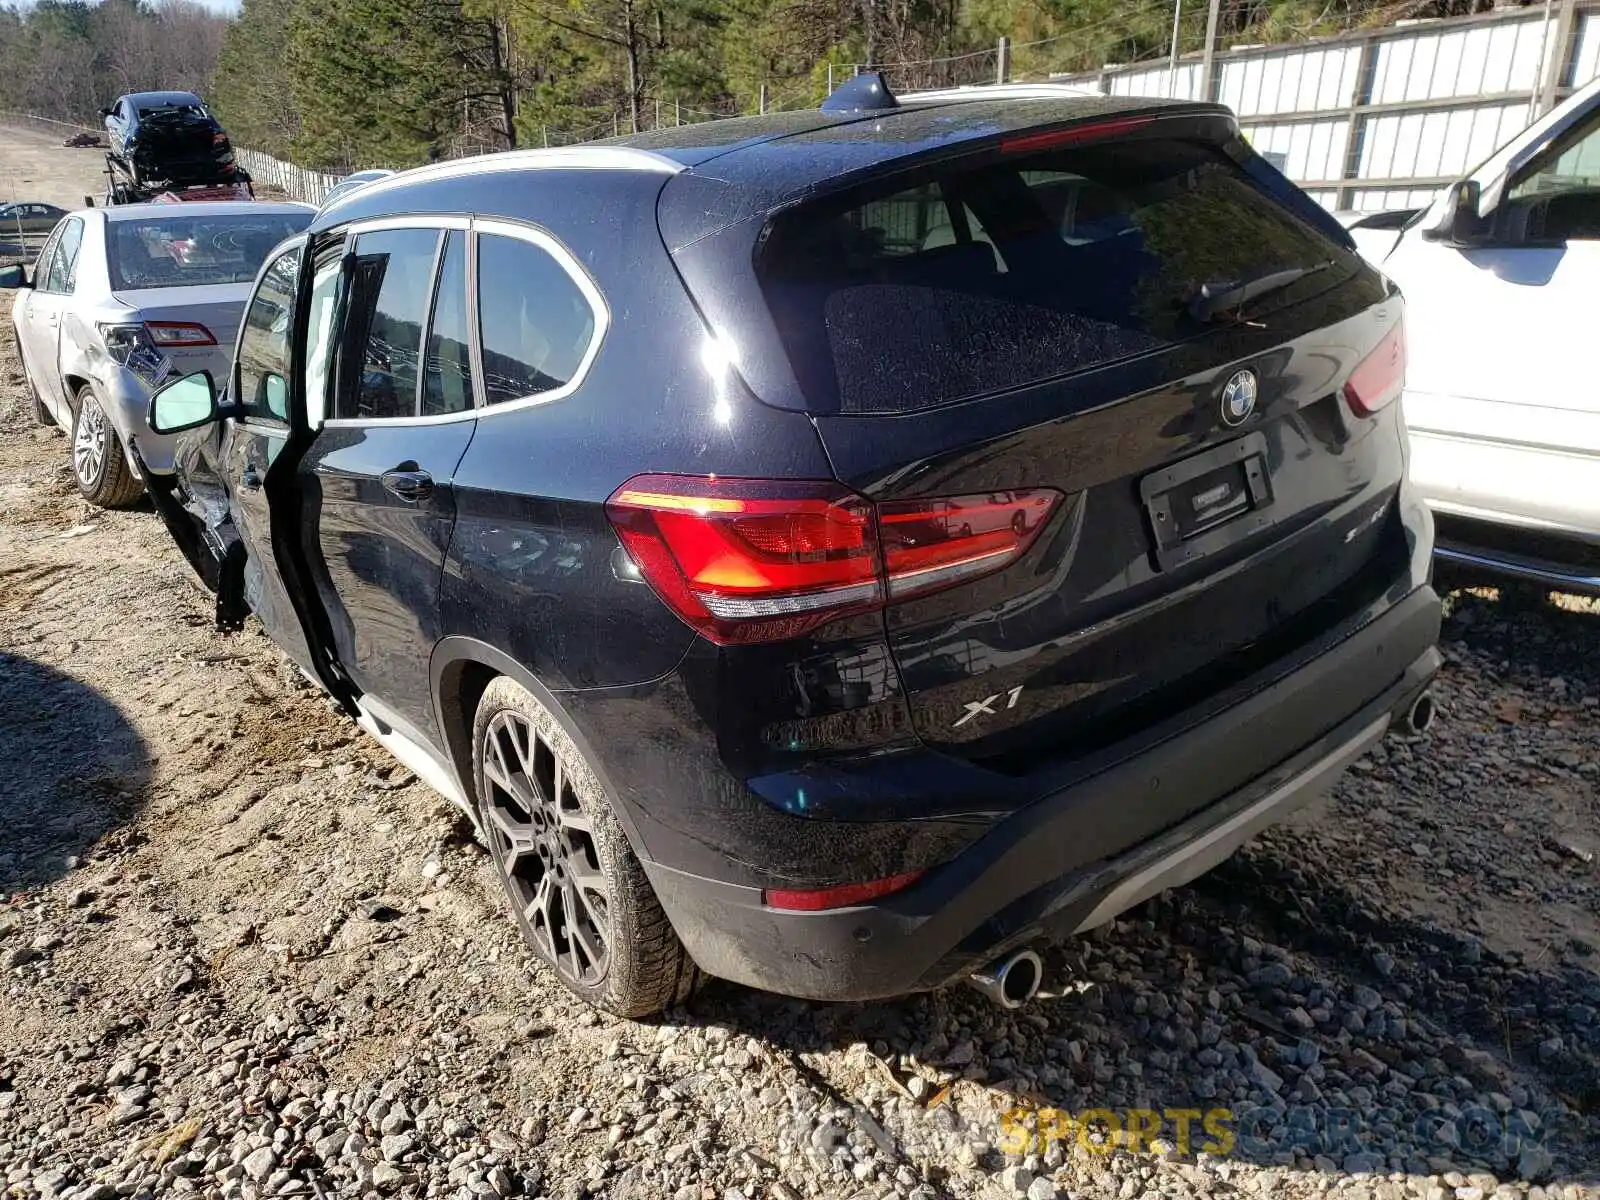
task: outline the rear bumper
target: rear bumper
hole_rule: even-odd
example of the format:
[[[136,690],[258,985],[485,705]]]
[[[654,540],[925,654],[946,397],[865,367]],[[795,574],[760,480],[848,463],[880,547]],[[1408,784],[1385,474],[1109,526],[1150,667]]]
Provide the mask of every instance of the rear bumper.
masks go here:
[[[1000,954],[1036,938],[1089,929],[1163,889],[1186,882],[1220,862],[1261,829],[1325,793],[1346,767],[1385,734],[1394,715],[1406,710],[1436,672],[1439,603],[1425,586],[1338,645],[1223,713],[1006,818],[955,857],[879,904],[811,913],[775,910],[763,905],[761,889],[706,879],[650,862],[645,867],[674,927],[700,966],[712,974],[775,992],[826,1000],[863,1000],[934,988],[960,978]],[[1146,810],[1159,814],[1158,791],[1195,785],[1214,774],[1240,738],[1262,730],[1276,713],[1315,703],[1337,718],[1335,726],[1246,783],[1175,825],[1150,827],[1130,849],[1064,872],[1074,848],[1096,842],[1098,827]]]

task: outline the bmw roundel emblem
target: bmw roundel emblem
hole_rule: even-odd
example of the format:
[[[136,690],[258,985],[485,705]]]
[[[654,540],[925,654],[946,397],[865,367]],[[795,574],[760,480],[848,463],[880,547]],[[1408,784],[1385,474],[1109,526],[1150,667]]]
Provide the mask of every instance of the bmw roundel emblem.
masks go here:
[[[1255,411],[1258,395],[1258,382],[1254,371],[1246,369],[1235,372],[1228,380],[1221,393],[1221,416],[1226,426],[1235,427],[1241,425]]]

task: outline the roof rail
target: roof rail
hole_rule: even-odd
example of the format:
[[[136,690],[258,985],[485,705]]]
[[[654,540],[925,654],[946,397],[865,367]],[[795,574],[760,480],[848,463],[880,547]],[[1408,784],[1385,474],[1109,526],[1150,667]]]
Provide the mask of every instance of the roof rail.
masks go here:
[[[1035,83],[982,84],[907,93],[898,98],[901,104],[936,103],[1006,99],[1043,99],[1077,97],[1102,98],[1102,93],[1080,86],[1062,83],[1041,82]]]
[[[832,92],[819,106],[821,111],[832,114],[852,114],[892,110],[900,106],[881,72],[870,71],[858,74],[847,80]]]

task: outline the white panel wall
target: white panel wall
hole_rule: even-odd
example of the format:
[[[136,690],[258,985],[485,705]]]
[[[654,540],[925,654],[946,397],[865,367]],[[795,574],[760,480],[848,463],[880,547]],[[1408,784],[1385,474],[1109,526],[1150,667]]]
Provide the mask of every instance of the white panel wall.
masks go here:
[[[1371,103],[1378,104],[1457,97],[1471,97],[1531,90],[1538,86],[1545,25],[1541,15],[1489,25],[1429,33],[1421,29],[1408,36],[1382,39],[1376,46]]]
[[[1353,96],[1360,59],[1360,46],[1345,46],[1248,57],[1219,64],[1219,99],[1242,118],[1348,107]]]
[[[1600,74],[1600,14],[1587,14],[1580,19],[1576,31],[1576,50],[1574,55],[1572,87],[1580,87]]]
[[[1246,137],[1258,152],[1283,154],[1286,161],[1282,171],[1291,179],[1302,181],[1326,181],[1341,178],[1348,149],[1349,123],[1341,117],[1323,121],[1241,126]]]
[[[1367,212],[1384,211],[1400,208],[1420,208],[1429,205],[1437,194],[1437,190],[1428,189],[1390,188],[1386,189],[1361,189],[1352,193],[1349,207],[1353,210]]]
[[[1529,7],[1471,22],[1420,22],[1366,38],[1222,54],[1216,61],[1218,98],[1238,115],[1245,133],[1258,150],[1281,157],[1288,177],[1309,185],[1343,179],[1352,154],[1354,178],[1344,190],[1346,201],[1361,209],[1419,206],[1434,195],[1432,186],[1352,186],[1369,180],[1453,178],[1470,170],[1527,125],[1534,114],[1529,100],[1484,104],[1485,98],[1538,91],[1551,54],[1560,60],[1562,84],[1577,87],[1600,75],[1600,12],[1579,14],[1570,46],[1554,46],[1555,20],[1546,21],[1542,5]],[[1192,56],[1172,74],[1164,61],[1128,68],[1110,68],[1103,78],[1114,95],[1198,98],[1202,63]],[[1352,133],[1349,112],[1352,106],[1423,105],[1422,111],[1360,112]],[[1333,189],[1313,189],[1312,194],[1330,206],[1338,202]],[[1360,79],[1363,48],[1370,48],[1371,77]],[[1292,112],[1303,120],[1281,120]]]
[[[1114,76],[1110,80],[1110,93],[1114,95],[1192,100],[1199,98],[1202,68],[1199,62],[1180,62],[1176,72],[1172,72],[1166,64]]]
[[[1520,102],[1478,108],[1374,115],[1365,119],[1365,135],[1358,164],[1359,178],[1436,177],[1460,175],[1483,160],[1529,122],[1529,104]]]

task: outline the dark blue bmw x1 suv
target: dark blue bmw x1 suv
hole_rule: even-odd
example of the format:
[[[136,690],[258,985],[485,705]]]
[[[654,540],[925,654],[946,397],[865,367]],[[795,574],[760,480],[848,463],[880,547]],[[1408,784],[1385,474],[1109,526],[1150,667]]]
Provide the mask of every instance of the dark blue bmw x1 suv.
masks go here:
[[[1257,830],[1320,792],[1392,726],[1426,724],[1440,608],[1428,580],[1432,527],[1405,479],[1401,299],[1323,212],[1252,152],[1226,109],[1028,88],[895,98],[860,79],[819,110],[726,121],[573,148],[505,154],[421,168],[351,191],[270,256],[242,325],[231,379],[177,379],[154,398],[152,426],[187,430],[175,477],[151,479],[157,505],[230,626],[252,612],[289,656],[401,760],[475,816],[530,946],[582,998],[621,1014],[646,1014],[684,996],[700,971],[801,997],[864,999],[976,977],[1004,1004],[1025,1001],[1039,984],[1037,941],[1085,929],[1214,865]]]

